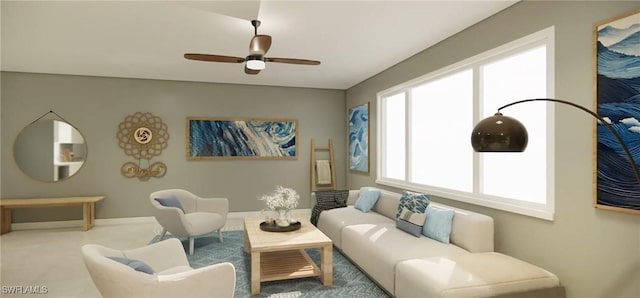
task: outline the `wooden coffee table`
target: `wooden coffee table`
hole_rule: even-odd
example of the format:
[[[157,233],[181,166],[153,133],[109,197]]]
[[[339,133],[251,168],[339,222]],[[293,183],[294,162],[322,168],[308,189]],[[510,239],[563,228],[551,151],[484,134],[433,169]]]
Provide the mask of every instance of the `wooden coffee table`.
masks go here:
[[[244,218],[244,251],[251,254],[251,295],[260,294],[260,282],[318,276],[325,286],[332,285],[333,280],[332,257],[332,241],[307,220],[301,220],[302,227],[298,230],[289,232],[270,232],[262,231],[259,226],[265,218]],[[308,248],[321,248],[321,265],[319,269],[305,251]]]

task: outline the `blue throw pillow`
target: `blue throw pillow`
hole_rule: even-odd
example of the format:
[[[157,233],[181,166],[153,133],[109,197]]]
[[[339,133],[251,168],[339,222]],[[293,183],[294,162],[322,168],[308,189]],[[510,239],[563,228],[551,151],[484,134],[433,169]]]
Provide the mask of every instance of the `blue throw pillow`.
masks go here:
[[[427,194],[408,191],[403,191],[398,207],[396,217],[397,221],[400,217],[402,212],[405,208],[412,212],[417,213],[425,213],[425,211],[430,202],[430,195]]]
[[[449,209],[445,209],[428,206],[426,210],[426,220],[423,229],[422,233],[426,236],[430,238],[441,242],[446,244],[450,244],[450,236],[452,228],[452,220],[456,211]]]
[[[184,209],[179,200],[174,196],[167,198],[155,198],[155,200],[159,202],[162,206],[169,207],[179,208],[184,213],[185,213]]]
[[[126,258],[118,257],[107,257],[110,259],[128,266],[132,268],[137,271],[149,274],[155,274],[155,272],[150,266],[143,262],[138,260],[134,260]]]
[[[360,194],[353,207],[363,212],[369,212],[374,205],[377,201],[380,195],[380,191],[373,189],[365,189],[360,191]]]

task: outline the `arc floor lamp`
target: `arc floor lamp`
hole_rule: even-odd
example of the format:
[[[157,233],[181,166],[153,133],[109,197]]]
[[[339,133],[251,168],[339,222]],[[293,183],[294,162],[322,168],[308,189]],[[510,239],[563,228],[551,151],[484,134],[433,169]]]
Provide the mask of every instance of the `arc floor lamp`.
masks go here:
[[[565,104],[581,110],[591,115],[597,119],[612,133],[623,149],[639,183],[640,183],[640,172],[634,159],[628,148],[622,138],[608,122],[596,113],[579,105],[563,100],[547,98],[535,98],[516,101],[500,107],[495,115],[481,120],[474,128],[472,132],[471,139],[472,146],[476,152],[523,152],[527,146],[528,140],[528,134],[525,127],[521,122],[511,117],[505,116],[500,112],[504,108],[522,103],[536,101],[547,101]]]

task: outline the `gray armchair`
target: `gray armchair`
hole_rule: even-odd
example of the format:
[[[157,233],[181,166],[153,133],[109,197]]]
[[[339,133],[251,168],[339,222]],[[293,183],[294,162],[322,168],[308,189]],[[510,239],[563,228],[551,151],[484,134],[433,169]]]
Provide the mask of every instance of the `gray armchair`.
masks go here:
[[[202,198],[190,192],[180,189],[168,189],[151,193],[150,200],[154,210],[154,216],[163,229],[161,235],[161,239],[168,232],[177,237],[188,237],[189,241],[189,254],[192,255],[194,248],[194,238],[211,232],[218,231],[220,241],[223,242],[222,229],[225,225],[229,208],[228,198]],[[184,211],[179,208],[167,206],[163,206],[157,199],[171,199],[176,198]]]

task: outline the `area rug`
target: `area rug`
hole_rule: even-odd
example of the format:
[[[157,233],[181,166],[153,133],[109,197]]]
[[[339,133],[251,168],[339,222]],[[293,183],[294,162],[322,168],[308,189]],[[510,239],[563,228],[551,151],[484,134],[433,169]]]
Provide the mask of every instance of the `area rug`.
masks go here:
[[[329,298],[344,297],[390,297],[337,250],[333,248],[333,285],[324,287],[317,277],[278,281],[265,282],[261,283],[261,293],[253,297],[291,298],[296,297],[325,297]],[[236,288],[234,297],[250,297],[250,256],[243,252],[244,231],[225,231],[223,234],[224,242],[220,243],[216,232],[195,239],[193,255],[186,255],[192,268],[198,268],[212,264],[223,262],[231,262],[236,268]],[[316,264],[320,265],[320,249],[308,249],[307,252]],[[188,240],[179,238],[186,250],[188,247]],[[155,236],[150,243],[159,241],[159,236]],[[163,239],[172,238],[169,234]]]

